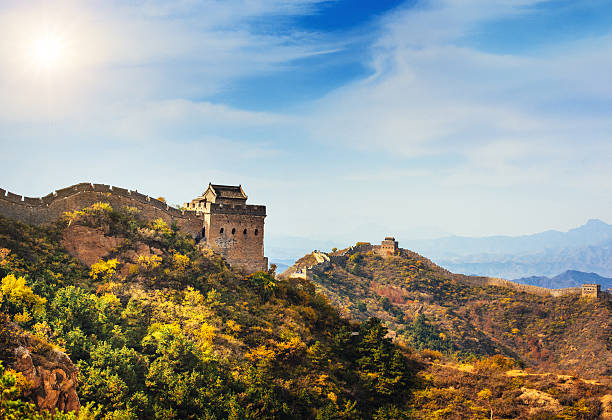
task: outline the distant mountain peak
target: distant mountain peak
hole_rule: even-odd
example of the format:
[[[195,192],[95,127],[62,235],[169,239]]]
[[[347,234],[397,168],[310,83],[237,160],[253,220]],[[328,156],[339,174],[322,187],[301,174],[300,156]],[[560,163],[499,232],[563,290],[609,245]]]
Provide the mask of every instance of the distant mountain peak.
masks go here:
[[[608,232],[612,230],[612,226],[599,219],[591,218],[585,224],[573,229],[571,229],[567,232],[570,234],[575,233],[586,232],[601,233]]]
[[[584,226],[607,226],[611,226],[599,219],[593,218],[592,218],[588,220]]]
[[[525,277],[513,280],[515,282],[543,287],[555,289],[560,288],[575,287],[579,287],[583,284],[590,283],[596,283],[601,285],[603,290],[612,287],[612,278],[605,277],[593,272],[584,272],[576,270],[567,270],[553,277],[541,276],[535,276]]]

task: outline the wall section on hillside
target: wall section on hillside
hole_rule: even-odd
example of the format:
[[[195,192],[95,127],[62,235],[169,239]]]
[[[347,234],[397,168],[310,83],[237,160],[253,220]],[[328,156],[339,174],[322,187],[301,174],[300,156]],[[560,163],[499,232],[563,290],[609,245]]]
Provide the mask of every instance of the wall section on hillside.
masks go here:
[[[517,283],[505,279],[489,277],[464,276],[469,284],[480,286],[493,286],[510,288],[520,292],[524,292],[541,296],[548,296],[559,297],[574,294],[580,294],[582,289],[578,288],[550,289],[542,287]]]
[[[44,197],[23,197],[0,188],[0,214],[6,217],[26,223],[37,225],[54,222],[62,217],[65,212],[81,209],[98,202],[106,202],[118,209],[126,206],[138,208],[144,217],[148,219],[160,218],[170,225],[173,221],[184,231],[195,237],[203,226],[203,219],[189,212],[185,212],[169,206],[163,202],[138,192],[103,184],[80,183],[69,187],[58,190]]]

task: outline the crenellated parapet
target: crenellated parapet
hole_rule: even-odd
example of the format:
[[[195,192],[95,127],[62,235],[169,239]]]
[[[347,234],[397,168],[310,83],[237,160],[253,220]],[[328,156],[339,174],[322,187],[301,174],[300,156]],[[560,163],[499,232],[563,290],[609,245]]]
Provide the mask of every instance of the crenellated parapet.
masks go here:
[[[80,183],[65,188],[59,189],[43,197],[28,197],[16,194],[0,188],[0,215],[30,224],[40,224],[51,223],[61,218],[65,212],[79,210],[98,202],[107,202],[115,208],[126,206],[138,208],[145,218],[161,218],[169,223],[176,222],[182,230],[195,236],[200,232],[203,223],[202,218],[192,212],[187,212],[170,206],[166,203],[134,190],[130,190],[120,187],[103,184],[85,183]]]
[[[260,205],[238,205],[222,204],[210,203],[210,211],[219,214],[228,214],[260,216],[265,217],[266,215],[266,206]]]
[[[102,184],[79,183],[75,185],[57,190],[43,197],[30,197],[18,195],[0,188],[0,201],[6,201],[17,204],[32,206],[49,207],[53,202],[71,197],[78,194],[94,192],[97,193],[106,193],[116,196],[120,196],[141,202],[172,213],[176,215],[191,216],[193,212],[187,212],[168,205],[168,204],[155,198],[140,193],[136,190],[129,190],[124,188]],[[261,207],[259,206],[248,206],[251,207]]]
[[[0,188],[0,215],[29,224],[37,225],[51,223],[62,218],[65,213],[82,209],[98,202],[109,203],[113,208],[132,207],[137,208],[143,217],[150,220],[160,218],[169,224],[176,223],[182,231],[190,234],[197,242],[214,250],[224,257],[231,265],[249,272],[267,270],[268,262],[264,254],[264,220],[266,216],[266,207],[262,205],[246,205],[247,197],[241,186],[210,185],[207,195],[202,200],[210,199],[206,204],[188,209],[177,209],[160,200],[136,191],[106,184],[80,183],[65,188],[59,189],[43,197],[25,197]]]

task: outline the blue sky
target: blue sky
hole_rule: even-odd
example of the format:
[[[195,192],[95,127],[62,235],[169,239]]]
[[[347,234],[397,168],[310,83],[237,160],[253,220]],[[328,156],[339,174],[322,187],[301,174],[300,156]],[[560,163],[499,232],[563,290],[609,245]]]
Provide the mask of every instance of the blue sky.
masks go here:
[[[254,204],[268,204],[267,234],[271,239],[292,236],[346,241],[375,240],[387,233],[399,238],[439,236],[447,233],[468,235],[521,234],[551,229],[566,230],[594,217],[612,223],[612,83],[612,3],[608,1],[464,0],[359,1],[355,0],[250,0],[16,1],[0,0],[0,127],[2,188],[34,197],[77,182],[90,181],[123,186],[181,203],[202,192],[209,181],[243,185]],[[41,63],[39,39],[52,39],[59,47],[54,56]]]

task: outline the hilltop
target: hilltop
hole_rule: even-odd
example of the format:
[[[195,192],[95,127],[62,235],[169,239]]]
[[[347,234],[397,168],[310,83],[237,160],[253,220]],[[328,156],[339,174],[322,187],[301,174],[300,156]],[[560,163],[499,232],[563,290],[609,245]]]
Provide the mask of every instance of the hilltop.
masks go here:
[[[361,320],[374,316],[382,319],[396,341],[418,349],[434,349],[455,357],[468,359],[473,355],[491,355],[499,353],[517,360],[529,367],[551,371],[605,378],[612,373],[612,351],[609,340],[612,333],[612,305],[608,299],[592,300],[581,298],[579,293],[564,294],[532,286],[526,286],[495,279],[453,274],[420,255],[400,248],[396,255],[383,258],[376,251],[376,247],[363,243],[347,249],[329,253],[329,263],[315,265],[308,275],[321,291],[350,319]],[[313,265],[313,254],[301,258],[285,275]]]

